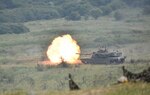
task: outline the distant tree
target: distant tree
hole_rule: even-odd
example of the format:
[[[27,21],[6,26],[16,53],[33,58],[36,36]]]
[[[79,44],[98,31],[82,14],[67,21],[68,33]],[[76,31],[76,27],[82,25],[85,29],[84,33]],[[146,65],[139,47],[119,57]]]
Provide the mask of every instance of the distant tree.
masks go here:
[[[113,11],[114,10],[120,9],[125,7],[126,5],[123,1],[119,0],[113,0],[110,4],[109,2],[109,5]]]
[[[102,11],[103,11],[103,15],[109,15],[112,11],[112,7],[108,5],[106,6],[101,7]]]
[[[150,6],[145,6],[143,9],[143,14],[145,15],[149,15],[150,13]]]
[[[130,6],[134,6],[133,5],[136,0],[121,0],[124,2],[128,5]]]
[[[94,6],[104,6],[111,2],[113,0],[87,0]]]
[[[117,11],[117,12],[114,13],[114,16],[115,20],[122,20],[123,18],[123,14],[122,13]]]
[[[84,20],[88,20],[89,19],[89,15],[85,15],[84,18]]]
[[[98,8],[95,8],[90,11],[91,16],[95,18],[96,19],[100,16],[102,15],[102,10]]]
[[[59,12],[55,9],[51,8],[52,9],[48,8],[38,8],[34,7],[36,8],[32,7],[34,8],[18,8],[11,10],[4,10],[0,11],[1,15],[0,13],[0,22],[23,22],[35,20],[48,19],[55,19],[60,17],[60,16]]]
[[[34,8],[32,9],[31,13],[30,17],[33,17],[34,20],[39,19],[39,20],[42,19],[52,19],[59,18],[60,14],[59,13],[56,9],[52,9],[51,7],[51,9],[43,8]],[[29,14],[29,12],[27,12],[26,12],[25,16],[28,16]],[[28,11],[30,11],[31,9],[28,9]]]
[[[70,20],[77,21],[75,20],[80,20],[81,18],[80,14],[77,12],[71,12],[70,15],[66,16],[65,19]]]
[[[5,19],[6,21],[6,17],[2,11],[0,11],[0,22],[3,23],[1,22],[6,22]]]
[[[84,1],[80,2],[72,2],[74,1],[70,2],[68,0],[68,3],[65,3],[63,4],[61,12],[63,16],[69,16],[71,12],[77,12],[82,16],[86,15],[89,11],[91,9],[91,5],[87,2],[82,2]]]
[[[129,6],[132,7],[144,7],[148,5],[150,6],[150,0],[120,0],[124,2]]]
[[[148,6],[149,5],[150,7],[150,0],[142,0],[144,5]]]
[[[0,24],[0,34],[13,34],[11,33],[19,34],[29,32],[29,29],[22,24],[10,24],[4,23],[6,24]]]
[[[62,4],[62,7],[61,12],[62,16],[66,17],[66,16],[70,15],[70,13],[74,11],[79,11],[77,10],[78,8],[78,3],[76,2],[70,2]]]
[[[80,2],[80,4],[78,6],[77,10],[81,16],[83,16],[87,15],[92,7],[90,3],[86,2]]]
[[[15,4],[12,0],[0,0],[0,10],[3,9],[8,8],[8,9],[17,7],[19,5]]]

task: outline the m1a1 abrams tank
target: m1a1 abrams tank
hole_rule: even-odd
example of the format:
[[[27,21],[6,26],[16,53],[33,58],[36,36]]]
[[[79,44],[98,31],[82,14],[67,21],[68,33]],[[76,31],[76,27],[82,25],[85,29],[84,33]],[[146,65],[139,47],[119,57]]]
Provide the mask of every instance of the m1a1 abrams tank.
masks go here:
[[[86,64],[110,64],[115,63],[119,64],[124,63],[124,62],[126,58],[126,56],[124,56],[123,57],[122,52],[116,51],[107,52],[109,51],[105,48],[106,49],[100,49],[96,52],[94,52],[91,54],[91,58],[87,58],[81,59],[82,62]],[[82,55],[86,55],[88,54],[84,54]]]

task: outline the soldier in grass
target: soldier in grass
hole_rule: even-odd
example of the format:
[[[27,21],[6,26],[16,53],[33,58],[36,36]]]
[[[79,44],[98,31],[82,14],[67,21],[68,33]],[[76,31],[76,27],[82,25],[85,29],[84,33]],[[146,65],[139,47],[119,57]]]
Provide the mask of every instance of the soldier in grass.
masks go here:
[[[126,69],[125,69],[124,65],[122,68],[123,72],[123,74],[126,78],[127,76],[128,81],[132,81],[135,82],[140,80],[141,81],[146,82],[150,82],[150,67],[147,69],[143,70],[143,72],[137,73],[133,73],[129,71]]]
[[[78,85],[74,82],[70,73],[69,74],[69,86],[70,90],[79,90],[80,89]]]

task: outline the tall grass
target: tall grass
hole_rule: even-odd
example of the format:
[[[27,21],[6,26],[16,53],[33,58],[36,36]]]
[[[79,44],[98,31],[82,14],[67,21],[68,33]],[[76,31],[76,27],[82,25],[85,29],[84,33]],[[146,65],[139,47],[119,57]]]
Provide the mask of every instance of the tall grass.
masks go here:
[[[149,87],[150,89],[150,85],[145,83],[127,83],[129,84],[124,84],[115,86],[109,91],[108,92],[106,95],[149,95],[150,92]]]
[[[77,83],[82,90],[84,89],[103,88],[111,87],[114,83],[116,83],[118,78],[121,76],[122,76],[122,71],[121,66],[123,65],[82,65],[75,67],[77,66],[63,67],[51,67],[45,68],[44,66],[42,70],[37,69],[36,64],[33,63],[29,63],[25,65],[23,64],[17,65],[1,65],[0,72],[0,85],[4,85],[0,87],[0,92],[9,91],[9,90],[14,91],[17,89],[26,90],[24,91],[31,92],[35,92],[39,93],[40,92],[55,91],[67,91],[69,90],[68,83],[68,73],[71,73],[75,82]],[[140,72],[150,66],[150,64],[124,64],[127,69],[131,71],[136,73]]]
[[[84,89],[77,91],[67,91],[69,90],[61,91],[43,91],[39,92],[29,91],[31,92],[21,91],[22,90],[18,91],[17,90],[15,91],[8,91],[0,94],[3,95],[33,95],[31,94],[40,95],[149,95],[150,92],[149,87],[150,89],[150,85],[145,83],[128,83],[126,84],[121,84],[115,85],[108,87],[95,88],[89,89]]]

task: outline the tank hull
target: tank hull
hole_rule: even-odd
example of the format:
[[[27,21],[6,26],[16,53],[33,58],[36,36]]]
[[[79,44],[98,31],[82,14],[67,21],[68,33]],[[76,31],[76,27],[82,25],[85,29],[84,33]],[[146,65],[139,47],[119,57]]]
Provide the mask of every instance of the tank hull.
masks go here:
[[[125,59],[126,58],[119,58],[121,59],[115,58],[85,58],[80,60],[82,61],[82,62],[86,64],[120,64],[124,63]]]

